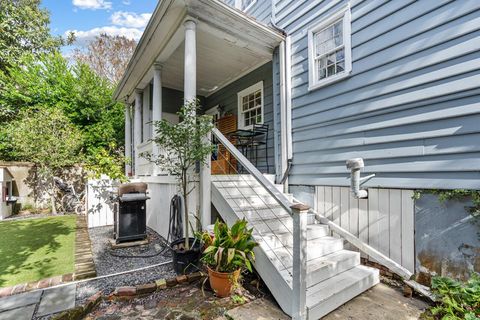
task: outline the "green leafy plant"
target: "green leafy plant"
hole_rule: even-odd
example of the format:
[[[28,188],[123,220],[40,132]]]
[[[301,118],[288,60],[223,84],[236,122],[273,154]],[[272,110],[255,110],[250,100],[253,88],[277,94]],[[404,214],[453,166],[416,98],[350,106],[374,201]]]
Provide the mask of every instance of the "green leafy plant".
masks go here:
[[[144,153],[140,155],[153,162],[171,175],[178,178],[181,193],[184,198],[185,218],[186,225],[190,226],[189,219],[188,196],[193,190],[193,188],[189,189],[189,185],[196,180],[197,175],[193,170],[197,164],[204,165],[211,154],[213,150],[213,146],[206,138],[213,128],[211,116],[206,115],[196,116],[196,113],[199,108],[198,101],[194,100],[183,105],[177,114],[181,120],[178,124],[173,124],[164,119],[160,121],[154,122],[155,132],[156,136],[152,140],[158,147],[160,151],[158,155],[154,155],[151,153]],[[189,250],[189,230],[187,226],[185,231],[185,248]]]
[[[435,319],[450,320],[458,320],[462,319],[467,320],[471,320],[480,319],[480,275],[476,273],[473,273],[471,278],[465,283],[460,282],[450,278],[444,277],[434,277],[432,280],[432,290],[438,301],[437,305],[431,308],[430,312]]]
[[[252,235],[253,229],[248,229],[246,219],[238,220],[230,229],[225,223],[223,223],[217,220],[214,227],[214,237],[209,245],[203,253],[202,258],[203,262],[216,271],[229,273],[244,268],[252,273],[252,263],[255,258],[253,250],[258,244],[254,239]]]

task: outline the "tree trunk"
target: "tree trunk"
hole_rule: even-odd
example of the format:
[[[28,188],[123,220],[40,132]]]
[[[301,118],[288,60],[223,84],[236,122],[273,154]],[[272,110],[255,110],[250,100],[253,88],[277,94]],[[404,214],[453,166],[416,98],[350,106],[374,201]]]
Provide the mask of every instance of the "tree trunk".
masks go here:
[[[188,200],[187,187],[188,189],[187,182],[187,173],[186,171],[182,171],[182,184],[184,200],[184,209],[185,229],[185,250],[189,250],[189,221],[188,204]]]

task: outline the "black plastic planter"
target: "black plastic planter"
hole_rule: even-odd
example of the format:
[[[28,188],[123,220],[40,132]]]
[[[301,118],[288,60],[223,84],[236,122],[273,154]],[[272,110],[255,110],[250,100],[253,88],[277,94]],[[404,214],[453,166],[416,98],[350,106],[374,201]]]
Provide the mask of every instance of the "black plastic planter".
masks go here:
[[[199,270],[199,263],[201,255],[201,244],[198,238],[195,242],[195,238],[189,238],[190,250],[184,250],[183,245],[185,241],[185,238],[181,238],[171,243],[171,247],[173,250],[173,266],[176,273],[178,275],[188,274]]]

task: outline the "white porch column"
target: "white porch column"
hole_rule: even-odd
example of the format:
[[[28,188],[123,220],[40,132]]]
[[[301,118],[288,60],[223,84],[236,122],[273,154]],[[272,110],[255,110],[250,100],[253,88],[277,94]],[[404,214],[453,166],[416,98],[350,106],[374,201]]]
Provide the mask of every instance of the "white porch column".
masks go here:
[[[185,50],[184,73],[184,99],[185,103],[193,101],[196,97],[196,22],[192,20],[187,20],[184,22],[185,34]]]
[[[139,89],[135,89],[135,95],[134,118],[134,144],[133,148],[135,165],[135,175],[138,173],[139,157],[137,150],[138,146],[142,143],[142,107],[143,109],[142,101],[143,91]]]
[[[130,161],[130,163],[126,163],[125,168],[125,174],[127,177],[132,175],[132,169],[131,162],[133,161],[132,156],[132,137],[131,124],[132,126],[131,117],[131,110],[130,105],[126,105],[125,108],[125,157],[127,161]]]
[[[153,123],[162,120],[162,88],[161,75],[162,65],[157,63],[154,66],[153,91],[153,104],[152,119]],[[152,154],[155,159],[159,154],[159,149],[157,145],[153,142],[152,149]],[[157,165],[153,165],[153,175],[157,175],[160,173],[160,169]],[[156,134],[155,133],[155,128],[153,125],[152,132],[152,138],[154,138]]]

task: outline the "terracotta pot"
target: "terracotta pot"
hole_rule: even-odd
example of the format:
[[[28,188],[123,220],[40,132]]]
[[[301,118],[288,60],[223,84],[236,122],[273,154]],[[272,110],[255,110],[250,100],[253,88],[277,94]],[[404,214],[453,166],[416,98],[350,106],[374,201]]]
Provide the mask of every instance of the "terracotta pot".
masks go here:
[[[209,280],[211,288],[213,289],[217,296],[222,297],[228,297],[233,292],[234,286],[238,281],[240,274],[240,269],[230,273],[224,273],[215,271],[208,267]]]

